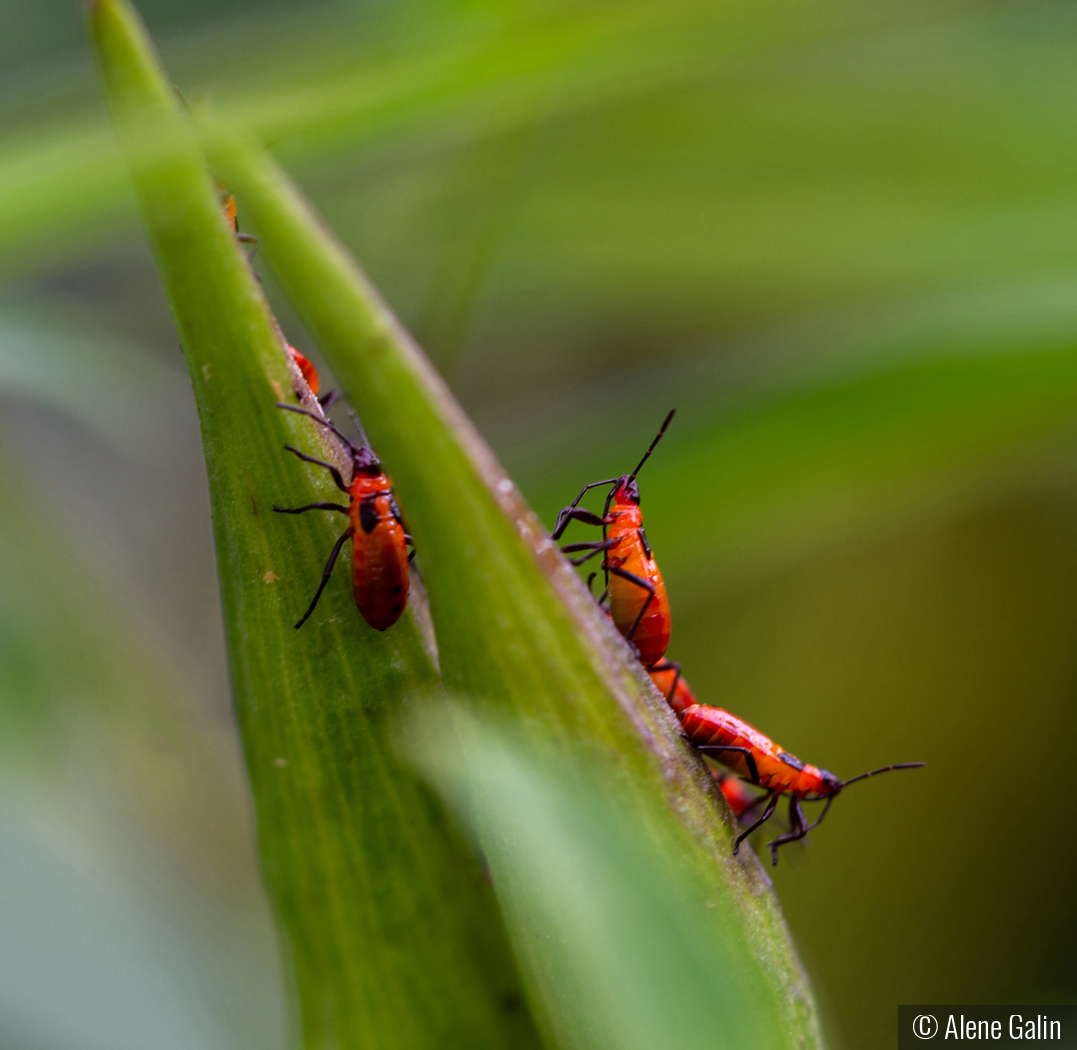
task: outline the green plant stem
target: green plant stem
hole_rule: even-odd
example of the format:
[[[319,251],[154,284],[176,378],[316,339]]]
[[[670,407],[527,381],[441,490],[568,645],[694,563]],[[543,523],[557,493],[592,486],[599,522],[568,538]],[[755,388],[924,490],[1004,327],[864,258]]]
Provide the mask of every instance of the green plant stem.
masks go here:
[[[328,515],[276,516],[272,505],[295,506],[333,497],[322,470],[305,466],[281,449],[286,442],[323,457],[337,453],[316,424],[275,407],[297,381],[262,293],[224,220],[213,183],[136,14],[123,0],[102,0],[91,8],[91,24],[106,91],[186,357],[200,417],[210,488],[234,690],[257,812],[264,871],[294,963],[307,1046],[401,1048],[533,1046],[537,1038],[525,1009],[495,903],[481,866],[454,830],[438,800],[397,756],[389,734],[402,703],[438,688],[438,679],[410,615],[384,635],[367,628],[356,611],[342,566],[304,630],[292,626],[312,595],[320,568],[342,525]]]
[[[699,761],[678,742],[676,724],[624,643],[603,617],[425,357],[404,331],[343,247],[327,232],[303,197],[265,153],[236,129],[208,128],[205,140],[213,163],[238,194],[261,239],[266,257],[358,408],[379,453],[393,472],[416,540],[430,595],[445,684],[479,710],[509,712],[540,746],[551,741],[571,744],[602,781],[633,798],[644,815],[638,831],[700,895],[700,915],[744,979],[743,1009],[757,1017],[758,1046],[812,1046],[820,1044],[815,1008],[774,898],[754,861],[732,860],[730,832],[713,800],[713,788]],[[532,983],[562,1042],[574,1042],[571,1021],[558,1016],[558,979],[543,962],[543,931],[529,924],[524,908],[515,906],[511,881],[498,888]]]

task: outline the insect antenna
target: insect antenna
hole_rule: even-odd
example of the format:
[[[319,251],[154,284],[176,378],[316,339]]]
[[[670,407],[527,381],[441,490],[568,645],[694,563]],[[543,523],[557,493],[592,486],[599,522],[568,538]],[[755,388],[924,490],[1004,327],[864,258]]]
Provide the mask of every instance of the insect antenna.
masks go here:
[[[630,476],[631,478],[635,478],[663,436],[676,411],[675,407],[669,412],[656,436],[640,461]]]
[[[298,406],[294,406],[283,402],[277,402],[276,407],[304,415],[327,428],[345,444],[351,451],[357,451],[356,447],[352,441],[345,435],[329,420],[317,415],[309,410]]]
[[[357,412],[353,409],[349,408],[347,413],[360,437],[361,438],[362,446],[372,451],[367,435]]]
[[[846,787],[855,782],[869,778],[889,771],[896,770],[920,768],[925,766],[926,762],[914,762],[908,763],[893,764],[873,771],[868,772],[842,782],[842,788]]]

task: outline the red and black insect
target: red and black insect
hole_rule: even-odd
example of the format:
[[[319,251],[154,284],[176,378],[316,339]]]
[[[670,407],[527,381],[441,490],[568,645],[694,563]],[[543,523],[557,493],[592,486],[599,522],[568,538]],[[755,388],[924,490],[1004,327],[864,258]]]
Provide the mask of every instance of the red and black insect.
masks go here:
[[[337,399],[337,390],[329,391],[324,398],[318,398],[320,387],[320,377],[315,367],[308,358],[290,344],[286,343],[286,348],[289,355],[299,369],[312,393],[327,410]]]
[[[561,511],[551,538],[558,540],[572,520],[603,527],[603,539],[597,542],[569,544],[560,548],[564,553],[589,552],[572,562],[578,566],[602,552],[608,592],[599,600],[601,604],[608,595],[610,614],[620,633],[634,646],[645,668],[653,668],[664,658],[671,632],[670,610],[664,582],[643,528],[637,475],[664,434],[674,414],[672,409],[646,452],[631,474],[587,484],[572,503]],[[611,485],[601,517],[578,505],[589,489]]]
[[[334,465],[306,454],[288,444],[284,447],[304,461],[326,468],[339,489],[349,496],[349,506],[328,502],[320,502],[297,508],[272,508],[279,513],[299,514],[311,510],[336,511],[350,516],[350,524],[336,543],[325,566],[319,587],[308,609],[295,625],[297,630],[312,614],[329,580],[336,561],[346,540],[352,539],[352,588],[357,605],[367,624],[379,631],[385,630],[399,620],[408,602],[410,557],[406,546],[412,542],[406,531],[403,517],[394,495],[391,481],[370,446],[356,419],[362,442],[358,447],[330,422],[305,409],[280,402],[277,407],[305,415],[328,429],[345,444],[351,455],[351,478],[348,485]]]
[[[834,774],[803,762],[788,752],[743,720],[722,709],[696,703],[682,713],[682,724],[686,738],[702,753],[711,756],[750,782],[764,789],[767,804],[762,816],[737,837],[734,848],[735,855],[742,841],[771,818],[782,795],[789,795],[789,831],[768,843],[774,865],[778,860],[778,849],[784,844],[799,840],[823,821],[834,798],[850,784],[893,770],[924,767],[923,762],[893,764],[844,781]],[[819,818],[809,825],[800,805],[805,802],[826,801]]]
[[[311,392],[327,410],[336,400],[339,394],[334,390],[327,392],[323,397],[319,397],[320,377],[315,367],[309,359],[294,347],[285,343],[287,352],[302,374]],[[252,262],[260,242],[257,236],[240,231],[235,196],[222,185],[217,184],[223,211],[237,241],[252,246],[248,256],[248,262]]]

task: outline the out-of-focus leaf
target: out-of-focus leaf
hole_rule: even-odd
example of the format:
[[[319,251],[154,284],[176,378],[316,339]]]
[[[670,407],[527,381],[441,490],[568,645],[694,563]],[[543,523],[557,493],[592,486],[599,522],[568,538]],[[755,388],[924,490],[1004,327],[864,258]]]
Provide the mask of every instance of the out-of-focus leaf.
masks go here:
[[[91,23],[105,87],[183,345],[200,415],[210,486],[233,683],[257,810],[266,878],[292,948],[307,1045],[399,1047],[526,1047],[534,1042],[493,898],[480,868],[433,796],[395,755],[389,736],[392,719],[407,698],[437,688],[437,677],[410,614],[384,634],[361,621],[341,570],[303,631],[293,629],[341,527],[320,514],[298,519],[273,514],[273,505],[298,506],[331,496],[322,470],[308,469],[281,449],[287,442],[331,458],[340,452],[311,421],[274,407],[291,392],[295,380],[261,291],[223,216],[212,182],[136,14],[121,0],[94,3]]]
[[[536,120],[558,122],[569,137],[581,136],[579,161],[566,171],[573,187],[547,198],[570,206],[580,189],[596,197],[591,212],[598,222],[644,198],[648,222],[617,222],[622,236],[649,242],[617,260],[623,265],[654,260],[704,291],[716,277],[739,289],[773,267],[788,275],[791,286],[833,271],[865,278],[864,254],[881,278],[921,253],[879,249],[902,235],[914,210],[934,263],[945,263],[954,243],[931,236],[935,202],[888,200],[884,184],[895,156],[907,167],[925,160],[924,102],[941,129],[932,145],[954,162],[931,170],[954,193],[984,168],[979,156],[1004,104],[993,93],[966,90],[989,83],[994,71],[977,46],[999,15],[944,3],[931,12],[898,4],[724,3],[691,0],[667,4],[528,4],[517,8],[405,3],[391,8],[314,14],[302,21],[289,9],[228,31],[199,49],[179,46],[188,72],[182,84],[214,83],[224,117],[253,129],[291,161],[325,162],[386,139],[418,133],[429,150],[479,126],[494,132]],[[120,165],[98,116],[76,95],[73,108],[11,132],[0,165],[0,250],[9,267],[35,262],[54,238],[74,248],[115,235],[115,226],[130,224]],[[662,136],[645,151],[632,147],[616,182],[596,178],[589,150],[608,148],[610,133],[594,135],[575,121],[580,114],[600,117],[630,148],[639,131]],[[1037,128],[1060,110],[1057,76],[1048,62],[1021,98]],[[902,37],[917,33],[931,57],[933,93],[911,90],[900,62]],[[990,165],[1002,190],[1015,171],[1039,177],[1014,151],[1003,149]],[[781,149],[783,180],[761,183],[753,174]],[[855,195],[826,177],[829,166],[866,184]],[[858,217],[884,208],[891,213],[884,229],[873,229]],[[675,179],[674,193],[654,194],[654,176]],[[1027,59],[1016,46],[1005,58],[1021,76]],[[532,213],[540,228],[549,224],[546,202]],[[700,256],[707,262],[707,283],[697,285]],[[701,134],[720,148],[699,151]],[[986,227],[978,235],[991,243],[999,239]],[[863,54],[879,56],[866,69]]]
[[[232,770],[193,717],[185,677],[81,562],[68,534],[73,520],[54,520],[9,465],[11,446],[5,445],[0,480],[0,920],[5,949],[0,955],[0,1030],[5,1046],[40,1045],[41,1041],[96,1050],[164,1050],[179,1046],[213,1050],[225,1045],[252,1050],[282,1050],[287,1028],[279,999],[280,977],[273,930],[258,891],[246,809]]]
[[[711,797],[712,782],[679,740],[672,717],[624,642],[596,608],[417,346],[410,340],[350,258],[330,236],[283,173],[240,132],[211,127],[206,132],[215,164],[252,219],[266,258],[308,324],[344,388],[353,399],[402,496],[428,586],[445,683],[479,707],[509,712],[533,734],[561,741],[636,801],[641,848],[672,853],[684,874],[715,906],[700,912],[699,922],[743,978],[743,1009],[761,1046],[814,1045],[820,1039],[813,1004],[774,900],[755,866],[731,858],[729,831]],[[582,1040],[575,1016],[565,1015],[551,972],[531,966],[532,989],[561,1039]]]
[[[669,577],[684,579],[686,588],[703,594],[723,580],[797,557],[807,548],[859,525],[888,520],[912,510],[996,489],[1005,480],[1073,434],[1077,408],[1077,356],[1071,346],[1031,351],[938,357],[798,387],[784,393],[713,412],[711,418],[682,420],[687,430],[664,451],[663,465],[646,480],[649,535],[674,552],[664,561]],[[557,497],[551,492],[545,502],[551,513]]]
[[[583,771],[587,763],[573,762],[562,749],[539,749],[496,722],[481,723],[458,709],[428,709],[414,723],[417,762],[472,825],[483,848],[517,948],[534,972],[542,974],[556,1008],[550,1008],[562,1046],[592,1050],[652,1050],[656,1048],[768,1047],[775,1036],[751,1007],[751,980],[738,965],[737,954],[701,918],[716,905],[679,859],[679,850],[657,851],[638,834],[640,825],[652,822],[637,810],[640,798],[613,788],[613,782]],[[439,746],[446,717],[450,719],[462,743],[463,761]]]
[[[57,316],[57,311],[0,306],[0,394],[27,399],[67,413],[116,443],[138,444],[140,405],[151,389],[167,379],[166,370],[155,358],[103,327],[76,315]]]

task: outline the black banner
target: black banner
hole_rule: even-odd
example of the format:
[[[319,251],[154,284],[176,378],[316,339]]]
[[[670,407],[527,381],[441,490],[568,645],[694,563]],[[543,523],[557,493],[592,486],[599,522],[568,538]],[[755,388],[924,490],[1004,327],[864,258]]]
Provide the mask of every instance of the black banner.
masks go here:
[[[924,1050],[927,1046],[948,1047],[975,1042],[1007,1047],[1056,1047],[1077,1049],[1077,1006],[925,1006],[898,1006],[898,1050]]]

